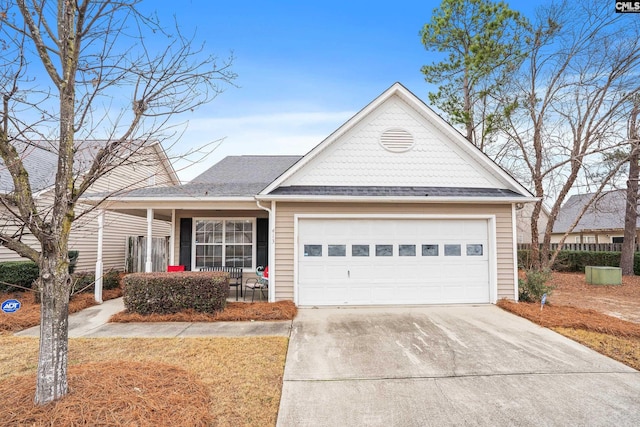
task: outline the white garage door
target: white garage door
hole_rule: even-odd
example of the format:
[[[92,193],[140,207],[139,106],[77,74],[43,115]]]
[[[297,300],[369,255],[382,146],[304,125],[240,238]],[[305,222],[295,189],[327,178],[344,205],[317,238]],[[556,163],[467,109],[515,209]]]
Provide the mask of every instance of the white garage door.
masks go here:
[[[487,219],[307,219],[299,219],[298,237],[298,305],[354,305],[480,303],[490,303],[488,224]]]

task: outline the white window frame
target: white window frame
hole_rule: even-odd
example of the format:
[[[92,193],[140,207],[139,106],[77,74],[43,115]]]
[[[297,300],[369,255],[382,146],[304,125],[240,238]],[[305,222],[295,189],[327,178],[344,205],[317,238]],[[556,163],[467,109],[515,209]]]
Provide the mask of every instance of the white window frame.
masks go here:
[[[198,221],[217,221],[222,222],[223,226],[222,234],[223,238],[222,247],[222,264],[225,265],[226,255],[226,221],[249,221],[252,225],[252,236],[251,249],[252,263],[251,267],[243,267],[243,271],[248,272],[254,271],[256,267],[257,247],[257,234],[256,225],[257,223],[256,218],[238,217],[194,217],[192,224],[192,248],[191,261],[194,271],[197,271],[200,267],[196,265],[196,247],[200,245],[196,243],[196,225]]]

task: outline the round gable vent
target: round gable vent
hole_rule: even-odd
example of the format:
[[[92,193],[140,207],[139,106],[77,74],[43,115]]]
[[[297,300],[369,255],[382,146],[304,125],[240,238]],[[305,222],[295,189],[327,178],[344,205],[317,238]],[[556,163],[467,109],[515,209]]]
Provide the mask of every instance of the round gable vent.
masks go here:
[[[412,134],[403,129],[393,128],[395,129],[389,129],[383,132],[380,137],[380,144],[387,150],[393,152],[404,152],[409,150],[414,147],[415,142]]]

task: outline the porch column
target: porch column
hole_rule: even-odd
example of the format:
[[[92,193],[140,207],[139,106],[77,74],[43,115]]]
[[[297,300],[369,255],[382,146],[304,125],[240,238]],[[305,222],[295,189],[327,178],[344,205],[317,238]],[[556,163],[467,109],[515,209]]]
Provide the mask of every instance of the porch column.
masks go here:
[[[101,304],[103,301],[102,297],[103,279],[103,239],[104,217],[104,210],[100,210],[97,217],[98,223],[98,231],[97,254],[96,265],[95,270],[95,274],[94,297],[97,302]]]
[[[276,275],[275,252],[275,231],[276,209],[276,201],[271,201],[271,208],[269,212],[269,246],[268,251],[269,255],[268,257],[269,273],[268,302],[275,302]]]
[[[153,271],[152,255],[153,237],[153,233],[152,235],[153,230],[152,226],[153,222],[153,209],[148,207],[147,212],[147,223],[146,256],[145,272],[149,273]]]
[[[177,264],[175,260],[175,230],[176,226],[175,221],[175,209],[172,209],[171,214],[171,218],[170,241],[169,264],[170,265],[175,265]]]

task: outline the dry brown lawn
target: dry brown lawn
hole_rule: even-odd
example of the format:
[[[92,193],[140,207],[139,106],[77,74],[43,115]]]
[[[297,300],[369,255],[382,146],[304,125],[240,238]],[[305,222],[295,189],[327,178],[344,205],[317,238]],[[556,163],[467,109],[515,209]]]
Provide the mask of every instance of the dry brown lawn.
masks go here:
[[[275,425],[280,396],[288,339],[283,337],[149,339],[69,339],[69,378],[70,394],[59,401],[43,407],[33,406],[38,339],[13,337],[9,333],[39,324],[40,306],[34,302],[32,294],[6,295],[0,297],[20,299],[22,306],[18,313],[0,314],[0,347],[0,397],[0,426],[98,425],[119,426],[195,426],[200,425],[223,426],[264,426]],[[224,311],[215,315],[187,312],[166,316],[141,316],[124,312],[117,314],[115,320],[124,322],[155,321],[292,320],[298,311],[290,300],[276,303],[228,303]],[[92,294],[79,294],[71,300],[70,311],[75,312],[95,304]],[[119,289],[104,298],[114,298],[123,294]]]
[[[43,409],[37,408],[32,403],[37,362],[38,339],[4,335],[0,339],[3,350],[0,354],[0,418],[0,426],[98,425],[121,426],[184,426],[201,425],[224,426],[274,426],[277,417],[288,339],[283,337],[218,338],[114,339],[70,339],[69,358],[71,395]],[[186,402],[170,390],[174,386],[187,396]],[[195,394],[192,402],[189,382]],[[206,405],[207,413],[202,413],[202,403]],[[202,417],[188,418],[194,413]],[[174,378],[166,378],[171,371]],[[150,410],[156,418],[149,418]],[[202,389],[207,393],[203,400]]]
[[[209,409],[210,398],[207,388],[198,377],[175,366],[155,362],[108,361],[70,366],[68,374],[71,391],[67,397],[59,402],[43,406],[34,406],[32,402],[36,387],[31,374],[0,382],[0,391],[3,397],[1,405],[14,410],[2,410],[3,417],[0,421],[3,425],[141,425],[149,426],[176,425],[206,426],[214,421]],[[102,407],[102,411],[87,410],[86,402],[90,400],[95,407]],[[103,380],[99,382],[92,380],[99,375]]]
[[[554,273],[549,284],[555,287],[548,299],[548,304],[541,309],[540,304],[518,303],[502,300],[498,302],[498,306],[541,325],[552,329],[605,355],[626,364],[635,369],[640,370],[640,277],[623,277],[623,284],[619,286],[596,286],[587,284],[583,273]]]
[[[623,277],[623,284],[618,286],[599,286],[586,284],[585,275],[581,273],[554,273],[550,282],[551,285],[556,287],[549,300],[553,304],[589,308],[616,317],[633,322],[640,323],[640,276]]]

